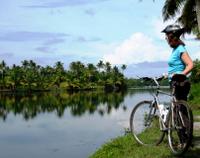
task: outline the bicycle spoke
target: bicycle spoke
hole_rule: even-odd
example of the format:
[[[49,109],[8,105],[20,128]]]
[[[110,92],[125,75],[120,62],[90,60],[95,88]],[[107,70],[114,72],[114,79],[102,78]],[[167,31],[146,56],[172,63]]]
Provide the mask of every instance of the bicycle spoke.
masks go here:
[[[159,120],[158,113],[155,107],[152,106],[150,101],[143,101],[136,105],[131,114],[130,121],[130,125],[131,131],[133,134],[137,142],[144,145],[158,145],[162,140],[164,136],[164,132],[160,129],[160,125]]]
[[[192,113],[190,109],[185,101],[177,101],[176,103],[175,101],[175,106],[173,111],[173,115],[171,115],[169,123],[169,127],[168,136],[169,144],[171,149],[174,154],[179,155],[183,154],[189,147],[192,141],[193,124],[193,120]]]

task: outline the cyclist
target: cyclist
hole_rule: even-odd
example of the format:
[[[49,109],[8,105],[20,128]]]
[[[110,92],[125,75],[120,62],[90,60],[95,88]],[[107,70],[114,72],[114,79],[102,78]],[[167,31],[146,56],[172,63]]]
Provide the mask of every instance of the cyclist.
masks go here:
[[[171,83],[174,81],[183,83],[181,84],[175,88],[175,95],[177,99],[182,100],[187,100],[187,96],[189,92],[190,88],[190,84],[189,81],[186,82],[187,77],[184,77],[189,75],[193,67],[193,62],[190,57],[185,47],[185,46],[184,42],[180,39],[180,37],[184,32],[185,29],[180,27],[179,25],[169,25],[161,32],[165,33],[166,37],[166,39],[168,43],[172,49],[172,52],[169,58],[168,63],[168,77]],[[183,74],[181,75],[175,75],[177,74]]]
[[[187,79],[187,77],[190,73],[193,67],[193,62],[190,57],[185,47],[185,46],[184,42],[180,39],[180,37],[184,32],[184,28],[182,28],[178,25],[168,25],[162,32],[166,34],[166,39],[168,43],[172,49],[172,52],[169,58],[168,63],[168,77],[172,87],[173,84],[175,84],[175,93],[174,91],[175,97],[179,100],[187,100],[187,96],[189,92],[190,88],[190,83]],[[187,127],[188,129],[187,117],[183,117],[184,120],[186,124],[184,129],[178,130],[179,139],[183,145],[187,138],[186,129]],[[179,109],[183,114],[187,114],[185,109],[180,106],[175,109]]]

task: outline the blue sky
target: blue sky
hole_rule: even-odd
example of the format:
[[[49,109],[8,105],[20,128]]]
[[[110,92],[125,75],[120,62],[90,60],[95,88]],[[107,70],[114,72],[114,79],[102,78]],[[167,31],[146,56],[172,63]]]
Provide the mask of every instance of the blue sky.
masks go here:
[[[0,7],[0,61],[5,60],[8,65],[16,64],[20,65],[22,61],[31,59],[42,66],[49,65],[53,66],[58,61],[64,62],[66,69],[72,61],[80,61],[84,63],[90,63],[97,64],[99,60],[108,61],[114,65],[126,64],[128,67],[124,74],[129,77],[139,75],[139,76],[150,75],[158,75],[167,71],[167,66],[166,62],[171,51],[164,39],[164,36],[160,32],[167,24],[172,22],[163,23],[161,11],[165,0],[154,1],[148,0],[138,1],[140,0],[28,0],[2,0]],[[186,36],[184,40],[187,46],[188,51],[193,59],[200,58],[200,53],[199,49],[200,45],[197,41],[193,40],[193,36]]]

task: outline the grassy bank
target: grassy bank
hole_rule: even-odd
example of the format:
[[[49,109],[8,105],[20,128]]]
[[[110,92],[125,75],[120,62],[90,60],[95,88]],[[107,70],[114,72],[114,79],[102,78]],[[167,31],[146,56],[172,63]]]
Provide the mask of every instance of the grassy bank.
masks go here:
[[[192,85],[189,97],[189,104],[190,104],[193,111],[193,114],[196,115],[200,115],[200,83],[196,84],[192,84]]]
[[[159,147],[150,147],[140,146],[133,138],[131,134],[127,134],[127,135],[114,139],[107,143],[102,146],[97,152],[93,154],[90,158],[129,158],[133,157],[138,158],[152,158],[152,155],[154,158],[165,157],[166,157],[170,155],[170,151],[167,149],[166,151],[166,145],[164,145],[164,144]]]
[[[175,157],[171,152],[168,146],[168,144],[166,138],[166,136],[163,142],[158,146],[149,147],[140,145],[136,142],[131,134],[127,134],[127,135],[114,139],[109,142],[105,144],[92,155],[91,154],[90,158],[170,158]],[[200,152],[200,150],[196,148],[192,148],[183,156],[186,158],[199,158]]]

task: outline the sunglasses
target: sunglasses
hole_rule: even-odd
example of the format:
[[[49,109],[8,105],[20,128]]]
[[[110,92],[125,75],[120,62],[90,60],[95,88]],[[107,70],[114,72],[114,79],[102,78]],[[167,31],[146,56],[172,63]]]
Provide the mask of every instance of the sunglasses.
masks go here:
[[[166,35],[165,38],[168,42],[176,39],[176,37],[172,35]]]

